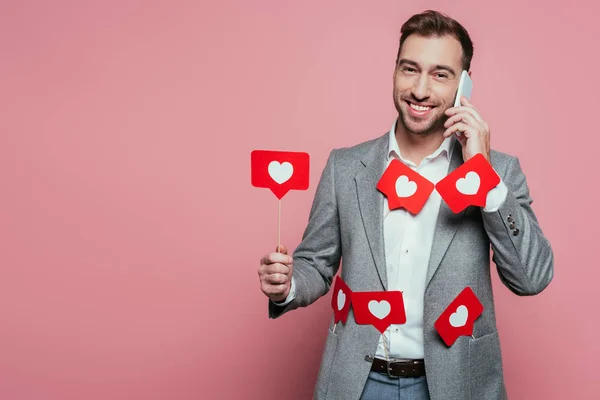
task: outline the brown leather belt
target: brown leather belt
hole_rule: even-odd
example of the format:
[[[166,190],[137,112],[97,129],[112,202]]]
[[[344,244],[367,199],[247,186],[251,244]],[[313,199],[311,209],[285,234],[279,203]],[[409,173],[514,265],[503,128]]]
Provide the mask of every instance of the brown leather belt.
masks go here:
[[[425,375],[425,369],[424,360],[420,359],[416,360],[390,360],[390,362],[382,359],[366,356],[364,360],[372,361],[371,371],[377,372],[386,375],[391,378],[410,377],[419,377]]]

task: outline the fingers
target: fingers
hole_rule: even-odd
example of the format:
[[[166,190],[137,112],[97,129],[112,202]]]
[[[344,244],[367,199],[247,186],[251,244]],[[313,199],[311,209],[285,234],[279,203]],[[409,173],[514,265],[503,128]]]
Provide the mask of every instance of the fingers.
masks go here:
[[[266,274],[264,275],[271,274],[289,274],[292,268],[288,265],[279,263],[274,263],[272,264],[263,264],[259,270],[259,273]]]
[[[274,252],[275,253],[270,253],[264,256],[261,260],[261,264],[271,264],[275,263],[288,264],[288,265],[293,263],[293,258],[290,256],[285,254]]]
[[[460,101],[461,105],[468,106],[469,106],[473,107],[469,100],[466,96],[461,96]]]
[[[287,274],[279,273],[274,273],[266,275],[265,275],[264,279],[266,283],[267,283],[271,285],[284,285],[291,281],[291,276],[290,278]]]
[[[474,118],[472,114],[466,112],[462,112],[452,116],[444,123],[444,127],[447,128],[456,123],[460,121],[462,121],[468,124],[479,127],[482,127],[479,121]]]
[[[445,111],[445,114],[449,116],[455,115],[459,113],[466,112],[470,114],[478,121],[483,125],[486,124],[484,120],[481,116],[481,114],[478,109],[471,104],[466,98],[467,97],[461,96],[461,106],[453,107],[450,108]]]
[[[289,292],[291,287],[291,283],[293,266],[293,258],[287,254],[287,248],[282,245],[278,245],[275,252],[267,254],[260,261],[260,267],[258,272],[261,285],[262,292],[274,301],[281,301],[285,299]]]
[[[262,292],[274,301],[281,301],[286,298],[291,288],[292,272],[290,268],[285,265],[279,264],[271,264],[262,266],[260,267],[265,269],[259,272]]]
[[[468,138],[473,135],[477,135],[477,132],[472,126],[467,124],[463,122],[459,122],[454,124],[447,129],[446,130],[443,135],[444,137],[448,137],[455,133],[460,132],[464,134],[460,136],[462,136]]]
[[[461,127],[467,126],[471,128],[470,131],[476,133],[478,132],[485,136],[489,135],[489,127],[485,121],[481,121],[473,116],[473,114],[465,111],[452,115],[444,124],[444,128],[448,128],[443,135],[444,138],[451,136],[453,132],[456,132],[459,137],[461,132],[465,132],[465,129],[457,129],[456,127],[453,129],[448,129],[450,128],[460,123],[462,124]]]
[[[275,285],[266,284],[261,287],[264,294],[270,297],[274,300],[279,301],[284,299],[286,298],[282,295],[285,295],[288,290],[288,286],[287,284],[283,284]],[[282,297],[279,299],[274,299],[275,296]]]
[[[466,97],[462,96],[461,99],[461,104],[466,107],[467,107],[467,110],[471,112],[474,117],[483,125],[488,129],[487,124],[483,118],[482,117],[480,112]]]
[[[292,273],[292,268],[282,264],[276,263],[275,264],[261,265],[259,272],[259,277],[262,292],[274,301],[281,301],[287,296],[291,287]]]
[[[460,113],[467,113],[477,120],[482,126],[485,122],[477,110],[476,110],[472,107],[458,106],[460,107],[453,107],[446,110],[445,113],[448,116],[452,116],[456,115]]]

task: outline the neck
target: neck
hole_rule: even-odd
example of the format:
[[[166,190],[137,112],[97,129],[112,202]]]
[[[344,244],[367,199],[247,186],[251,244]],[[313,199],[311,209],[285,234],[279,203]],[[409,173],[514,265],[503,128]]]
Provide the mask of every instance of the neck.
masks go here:
[[[401,148],[402,157],[411,161],[418,166],[423,159],[437,150],[444,141],[443,132],[438,130],[425,134],[417,134],[407,131],[398,118],[395,129],[395,136],[400,150]]]

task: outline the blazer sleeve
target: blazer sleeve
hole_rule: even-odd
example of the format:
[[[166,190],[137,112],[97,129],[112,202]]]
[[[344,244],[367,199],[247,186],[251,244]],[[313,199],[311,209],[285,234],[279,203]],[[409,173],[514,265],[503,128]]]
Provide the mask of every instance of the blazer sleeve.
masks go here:
[[[309,216],[309,220],[300,244],[293,253],[293,278],[295,285],[295,296],[293,300],[284,306],[279,306],[269,300],[269,318],[276,318],[289,311],[310,305],[329,291],[332,280],[339,268],[341,257],[341,246],[340,227],[337,202],[335,191],[335,158],[336,150],[332,150],[323,171],[317,188]]]
[[[525,176],[521,168],[518,158],[511,157],[503,180],[508,188],[508,192],[505,201],[496,212],[482,212],[483,223],[491,243],[493,254],[493,260],[497,267],[500,279],[505,286],[518,295],[526,296],[538,294],[547,287],[553,278],[554,270],[554,258],[550,243],[543,233],[536,217],[531,207],[532,202]]]

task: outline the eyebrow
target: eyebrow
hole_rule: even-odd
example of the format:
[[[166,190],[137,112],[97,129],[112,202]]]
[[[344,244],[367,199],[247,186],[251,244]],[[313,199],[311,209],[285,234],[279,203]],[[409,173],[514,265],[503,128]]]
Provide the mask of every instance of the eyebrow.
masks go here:
[[[435,65],[432,70],[445,70],[452,74],[454,76],[456,76],[456,73],[452,67],[444,65]],[[404,58],[399,60],[398,65],[399,66],[403,64],[406,64],[421,68],[420,67],[415,61],[404,59]]]

